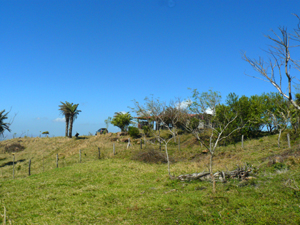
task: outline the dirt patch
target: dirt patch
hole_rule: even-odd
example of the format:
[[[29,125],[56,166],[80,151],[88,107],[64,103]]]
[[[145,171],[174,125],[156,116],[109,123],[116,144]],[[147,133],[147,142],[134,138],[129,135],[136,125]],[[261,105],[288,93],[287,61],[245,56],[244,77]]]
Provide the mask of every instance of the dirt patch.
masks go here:
[[[132,159],[135,160],[144,162],[149,163],[167,163],[167,161],[166,154],[158,150],[154,149],[147,149],[140,151],[133,155]],[[175,160],[172,158],[170,158],[170,162],[174,162]]]
[[[26,148],[19,143],[11,143],[13,144],[9,144],[5,146],[4,151],[5,152],[7,153],[18,152],[22,151]]]
[[[295,147],[297,148],[288,149],[284,151],[279,154],[273,155],[262,159],[265,160],[274,160],[278,158],[282,158],[283,160],[288,158],[291,157],[300,157],[300,146]]]

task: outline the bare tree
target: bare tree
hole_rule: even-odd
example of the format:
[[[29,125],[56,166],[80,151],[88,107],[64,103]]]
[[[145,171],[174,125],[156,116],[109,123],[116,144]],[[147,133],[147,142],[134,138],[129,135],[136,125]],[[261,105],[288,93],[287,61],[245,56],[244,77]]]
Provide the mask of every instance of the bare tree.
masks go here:
[[[150,130],[153,136],[157,139],[160,144],[163,143],[165,149],[166,157],[168,165],[168,173],[171,178],[170,169],[170,161],[168,151],[168,143],[173,139],[174,139],[177,133],[177,126],[181,120],[182,110],[178,107],[180,103],[177,101],[171,101],[169,105],[164,102],[162,102],[158,99],[150,98],[146,97],[145,100],[145,104],[143,105],[138,102],[135,99],[134,102],[135,107],[131,108],[133,112],[134,112],[141,117],[148,121],[148,124],[156,122],[156,127]],[[161,128],[168,130],[172,136],[171,138],[165,138],[161,137]]]
[[[292,67],[300,72],[300,65],[299,60],[296,60],[291,57],[291,49],[300,46],[298,45],[290,45],[291,41],[296,42],[300,42],[300,18],[296,15],[295,15],[299,20],[298,26],[293,33],[288,33],[287,28],[283,27],[279,27],[279,34],[278,34],[272,30],[274,37],[272,37],[269,35],[264,35],[269,39],[273,42],[273,43],[267,51],[269,58],[267,62],[260,57],[258,60],[247,57],[245,52],[242,57],[242,58],[250,64],[252,68],[261,74],[264,77],[262,78],[251,76],[253,77],[267,82],[272,84],[278,91],[282,95],[289,100],[294,107],[300,110],[300,106],[297,102],[293,100],[293,94],[292,87],[300,80],[295,76],[291,75],[291,67]],[[286,82],[283,82],[284,77],[286,78]],[[285,88],[287,88],[287,93],[285,92]]]
[[[209,91],[209,93],[205,92],[201,94],[197,91],[193,90],[194,94],[193,97],[194,101],[190,108],[190,112],[196,112],[196,114],[185,113],[182,117],[182,123],[187,131],[191,132],[204,147],[209,151],[210,157],[209,170],[213,184],[213,193],[216,190],[214,177],[213,172],[213,159],[218,145],[221,140],[225,139],[235,132],[243,128],[246,124],[242,125],[244,126],[233,128],[229,126],[238,118],[238,112],[233,112],[231,108],[227,106],[220,105],[221,96],[217,92]],[[211,111],[212,115],[207,114],[208,109],[212,110]],[[207,134],[209,135],[207,138]]]

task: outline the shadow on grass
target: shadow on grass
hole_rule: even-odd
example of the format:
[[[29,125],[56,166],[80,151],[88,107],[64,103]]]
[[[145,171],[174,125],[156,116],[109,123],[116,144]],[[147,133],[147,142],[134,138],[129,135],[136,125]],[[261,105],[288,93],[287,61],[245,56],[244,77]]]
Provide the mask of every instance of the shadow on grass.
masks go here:
[[[0,167],[10,166],[13,165],[13,161],[9,161],[9,162],[1,164]],[[14,164],[21,163],[19,162],[23,162],[26,160],[24,159],[20,159],[22,160],[15,161]]]
[[[75,137],[76,140],[85,139],[89,139],[86,137]]]

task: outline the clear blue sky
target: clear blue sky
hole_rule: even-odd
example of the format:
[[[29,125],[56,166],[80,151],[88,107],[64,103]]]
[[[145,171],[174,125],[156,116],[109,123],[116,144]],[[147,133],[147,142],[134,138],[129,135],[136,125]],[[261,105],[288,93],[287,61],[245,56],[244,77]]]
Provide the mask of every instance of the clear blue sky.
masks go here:
[[[258,75],[241,57],[241,51],[246,51],[249,57],[255,58],[266,53],[261,50],[267,48],[267,44],[272,44],[262,35],[271,34],[270,29],[277,31],[278,26],[286,26],[291,30],[296,27],[298,21],[292,13],[300,14],[300,0],[294,0],[130,0],[34,0],[0,0],[0,66],[2,98],[0,110],[12,108],[9,115],[17,114],[11,129],[18,136],[22,133],[35,136],[41,131],[49,131],[51,136],[64,136],[65,123],[54,120],[64,117],[59,114],[58,106],[62,100],[79,104],[80,114],[74,124],[74,131],[84,135],[106,126],[103,120],[119,111],[129,111],[128,106],[133,106],[132,99],[142,101],[147,96],[153,95],[165,101],[180,97],[186,100],[192,93],[187,88],[196,88],[201,92],[211,89],[221,92],[223,99],[231,92],[248,96],[265,92],[276,91],[271,85],[244,74]],[[110,124],[109,130],[114,132],[119,130]]]

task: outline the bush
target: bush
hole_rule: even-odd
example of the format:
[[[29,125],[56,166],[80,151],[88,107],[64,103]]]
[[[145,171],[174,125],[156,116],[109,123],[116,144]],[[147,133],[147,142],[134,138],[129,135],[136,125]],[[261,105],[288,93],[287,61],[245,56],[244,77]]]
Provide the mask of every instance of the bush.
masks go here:
[[[129,127],[128,130],[129,136],[133,138],[138,138],[140,135],[139,136],[140,132],[139,134],[139,129],[135,127]]]
[[[138,152],[134,155],[133,155],[132,159],[135,160],[148,163],[167,163],[166,155],[158,150],[152,149],[145,149],[143,150]]]
[[[182,129],[178,129],[177,134],[180,135],[184,134],[185,133]]]
[[[151,132],[151,128],[148,126],[143,126],[142,128],[144,132],[144,134],[148,137],[149,137]]]
[[[13,143],[5,146],[5,151],[6,153],[19,152],[24,150],[25,148],[25,147],[18,143]]]

